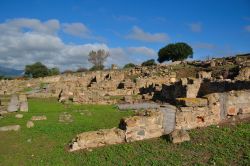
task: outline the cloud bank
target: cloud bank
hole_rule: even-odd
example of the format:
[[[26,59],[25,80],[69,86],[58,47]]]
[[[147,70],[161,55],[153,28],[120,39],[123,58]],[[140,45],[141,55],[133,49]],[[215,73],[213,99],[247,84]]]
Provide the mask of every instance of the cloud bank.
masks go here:
[[[25,65],[39,61],[50,67],[58,67],[62,70],[69,69],[75,69],[82,66],[87,67],[91,66],[87,60],[88,58],[88,53],[92,50],[104,49],[110,52],[111,55],[106,63],[107,66],[113,63],[120,65],[123,65],[129,62],[134,62],[134,57],[136,55],[142,56],[145,58],[156,55],[156,52],[152,49],[143,46],[141,47],[113,48],[108,47],[108,45],[101,42],[99,43],[71,44],[66,43],[59,37],[58,33],[61,32],[83,38],[90,38],[99,41],[97,36],[93,36],[88,27],[82,23],[61,23],[55,19],[48,20],[43,22],[37,19],[20,18],[18,19],[13,19],[0,23],[0,66],[8,67],[18,69],[23,69]],[[139,63],[140,59],[135,59],[135,61]]]

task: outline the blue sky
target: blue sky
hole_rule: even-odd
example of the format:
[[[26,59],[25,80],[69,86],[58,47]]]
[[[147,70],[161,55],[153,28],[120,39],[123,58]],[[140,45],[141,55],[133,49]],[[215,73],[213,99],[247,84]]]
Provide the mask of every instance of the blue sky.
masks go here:
[[[153,58],[157,60],[157,53],[160,48],[170,43],[177,42],[186,42],[192,46],[194,50],[194,59],[203,59],[208,56],[213,57],[217,57],[233,55],[237,53],[243,53],[250,52],[250,0],[179,0],[175,1],[171,0],[128,0],[124,1],[118,0],[84,0],[80,1],[76,0],[65,1],[61,0],[35,0],[31,1],[23,0],[1,0],[0,3],[0,65],[18,68],[22,68],[26,64],[41,61],[49,66],[57,66],[63,69],[74,69],[82,66],[89,67],[90,65],[87,60],[88,50],[101,48],[109,50],[111,54],[106,64],[107,66],[113,63],[123,65],[129,62],[140,63],[145,60]]]

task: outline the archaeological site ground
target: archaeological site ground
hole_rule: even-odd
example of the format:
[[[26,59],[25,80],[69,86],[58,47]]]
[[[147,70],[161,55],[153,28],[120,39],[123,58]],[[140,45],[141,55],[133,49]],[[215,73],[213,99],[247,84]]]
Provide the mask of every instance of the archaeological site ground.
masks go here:
[[[250,165],[250,55],[238,55],[238,56],[201,61],[177,61],[173,63],[149,66],[137,66],[125,69],[119,69],[115,66],[110,70],[80,72],[30,79],[1,80],[0,85],[0,166],[15,165],[104,165]]]

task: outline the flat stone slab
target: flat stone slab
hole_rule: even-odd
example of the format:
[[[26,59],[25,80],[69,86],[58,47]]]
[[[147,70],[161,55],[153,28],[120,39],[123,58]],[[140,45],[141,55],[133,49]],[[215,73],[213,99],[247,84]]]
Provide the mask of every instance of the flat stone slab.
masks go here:
[[[186,131],[182,129],[178,130],[179,129],[175,130],[170,134],[170,139],[172,143],[177,144],[175,143],[180,143],[186,141],[190,141],[190,137],[187,131]]]
[[[207,106],[208,102],[207,99],[201,98],[177,98],[176,101],[177,103],[183,106],[192,107],[200,107]]]
[[[160,106],[159,104],[150,102],[145,102],[141,103],[137,103],[129,104],[130,103],[122,104],[117,104],[118,109],[122,110],[131,109],[137,110],[142,109],[150,109],[159,108]]]
[[[19,107],[19,101],[17,95],[13,95],[11,98],[10,102],[9,103],[7,111],[8,109],[8,112],[14,112],[18,111]]]
[[[4,126],[0,127],[0,131],[16,131],[20,130],[21,126],[20,128],[20,125],[7,125],[9,126]]]
[[[40,116],[32,116],[31,120],[33,121],[46,120],[47,120],[47,117],[44,115]]]

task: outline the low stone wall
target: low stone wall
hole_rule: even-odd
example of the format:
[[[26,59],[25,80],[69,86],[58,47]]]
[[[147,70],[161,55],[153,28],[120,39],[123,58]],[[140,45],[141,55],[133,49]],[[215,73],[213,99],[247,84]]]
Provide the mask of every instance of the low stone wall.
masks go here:
[[[108,129],[104,129],[96,131],[85,132],[77,135],[75,139],[74,138],[70,144],[70,146],[69,151],[73,151],[81,149],[85,149],[103,146],[105,145],[118,144],[118,143],[131,142],[146,139],[158,137],[164,134],[164,130],[162,125],[163,121],[163,114],[161,111],[153,110],[145,110],[147,111],[137,112],[139,113],[135,116],[124,118],[121,120],[120,125],[119,124],[120,129],[116,128]]]
[[[217,124],[234,116],[250,117],[250,90],[243,91],[233,91],[221,93],[214,93],[204,96],[204,98],[186,98],[178,99],[180,104],[178,108],[168,104],[162,105],[158,105],[156,109],[142,111],[138,111],[136,115],[131,117],[123,118],[120,123],[119,127],[120,129],[115,128],[82,133],[75,138],[70,145],[70,151],[75,151],[75,150],[92,148],[107,145],[127,142],[131,142],[141,140],[158,137],[171,133],[176,130],[188,130],[200,127],[204,127]]]
[[[164,131],[162,124],[163,122],[163,115],[161,111],[155,110],[157,111],[149,110],[145,110],[147,111],[138,112],[138,115],[131,117],[121,119],[120,128],[125,130],[125,136],[126,142],[131,142],[146,139],[158,137],[162,136]]]
[[[199,127],[203,127],[220,123],[222,121],[232,116],[239,115],[239,116],[244,115],[249,115],[250,117],[250,90],[246,90],[244,91],[233,91],[221,93],[214,93],[204,96],[207,100],[208,101],[207,105],[195,105],[180,107],[176,114],[176,129],[185,129],[187,130]],[[200,99],[193,98],[195,99],[185,99],[188,100],[193,101],[197,100],[197,104],[199,100]]]

